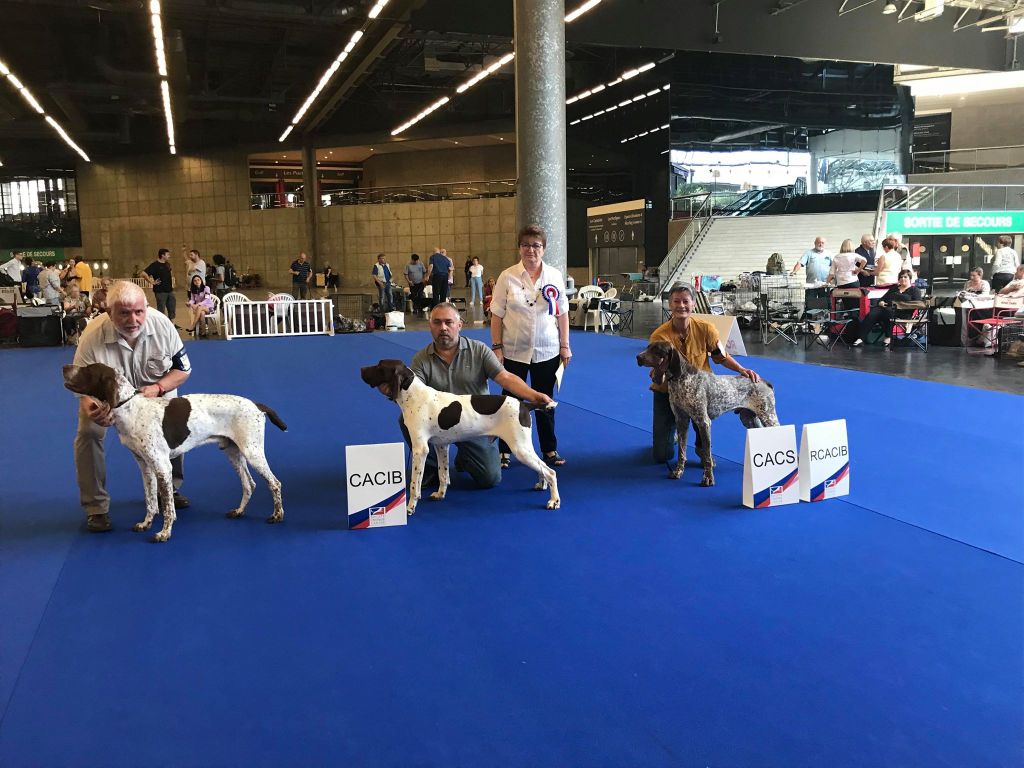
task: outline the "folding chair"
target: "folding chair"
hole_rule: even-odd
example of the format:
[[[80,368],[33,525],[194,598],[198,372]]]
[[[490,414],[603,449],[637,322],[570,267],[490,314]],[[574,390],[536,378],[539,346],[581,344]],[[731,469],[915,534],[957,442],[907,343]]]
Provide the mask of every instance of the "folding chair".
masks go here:
[[[816,316],[808,316],[805,320],[805,350],[816,344],[831,352],[840,341],[846,346],[850,346],[850,342],[846,338],[849,332],[849,326],[859,320],[859,309],[854,309],[829,311],[825,310],[816,310],[822,314]],[[811,315],[811,311],[806,314]]]
[[[620,303],[616,308],[603,308],[602,313],[604,317],[604,322],[612,334],[622,334],[632,331],[633,308],[624,309]]]
[[[1004,327],[1015,325],[1021,321],[1014,316],[1021,307],[1020,301],[998,296],[992,308],[977,308],[969,310],[967,315],[968,329],[968,341],[980,338],[988,343],[982,348],[974,349],[969,346],[967,350],[968,354],[978,354],[993,355],[998,354]]]
[[[931,310],[934,304],[933,300],[927,298],[921,301],[897,302],[894,305],[898,314],[900,311],[913,313],[908,317],[896,317],[892,320],[890,336],[891,340],[890,345],[893,349],[898,341],[910,341],[918,348],[926,352],[928,351],[928,331],[931,315]]]

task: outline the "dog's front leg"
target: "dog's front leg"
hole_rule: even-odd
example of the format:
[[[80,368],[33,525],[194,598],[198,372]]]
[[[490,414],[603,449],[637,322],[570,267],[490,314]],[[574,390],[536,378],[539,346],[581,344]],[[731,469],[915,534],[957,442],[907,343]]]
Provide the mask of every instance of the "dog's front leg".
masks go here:
[[[409,482],[409,500],[407,506],[407,515],[413,515],[420,497],[426,456],[430,448],[428,443],[417,435],[411,442],[412,461],[411,466],[411,476]]]
[[[134,454],[142,476],[146,512],[143,520],[133,525],[133,530],[137,532],[148,530],[159,509],[159,500],[157,478],[154,470],[147,461],[137,454]]]
[[[713,468],[714,470],[714,462],[711,451],[712,451],[710,436],[711,432],[710,428],[711,424],[710,418],[709,419],[695,420],[694,424],[701,441],[700,454],[704,469],[703,476],[700,485],[704,487],[713,486],[715,482]]]
[[[439,487],[437,491],[431,494],[431,499],[436,500],[443,500],[446,494],[446,490],[450,483],[449,468],[449,448],[448,444],[439,444],[434,446],[437,465],[439,483]]]
[[[677,461],[675,467],[671,469],[669,475],[670,479],[679,479],[683,476],[685,469],[688,436],[690,421],[688,414],[684,412],[673,409],[676,419],[678,452]]]
[[[163,521],[162,529],[153,536],[152,541],[157,542],[165,542],[170,539],[174,522],[176,518],[176,514],[173,497],[172,470],[169,458],[163,458],[155,463],[154,466],[159,492]]]

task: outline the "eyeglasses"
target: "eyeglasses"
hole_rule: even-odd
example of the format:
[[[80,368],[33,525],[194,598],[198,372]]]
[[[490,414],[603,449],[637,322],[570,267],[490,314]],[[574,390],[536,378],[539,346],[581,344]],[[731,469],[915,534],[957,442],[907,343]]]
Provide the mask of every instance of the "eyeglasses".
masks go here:
[[[534,250],[544,250],[544,244],[540,243],[520,243],[519,247],[523,249]]]

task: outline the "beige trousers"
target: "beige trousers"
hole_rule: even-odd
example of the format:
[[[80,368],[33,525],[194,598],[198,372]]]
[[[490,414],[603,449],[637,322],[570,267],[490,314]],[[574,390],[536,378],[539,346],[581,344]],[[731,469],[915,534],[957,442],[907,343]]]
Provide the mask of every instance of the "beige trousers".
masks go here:
[[[109,510],[110,498],[106,488],[105,450],[104,443],[108,429],[98,425],[79,410],[77,431],[74,443],[74,457],[81,504],[87,515],[106,514]],[[181,487],[183,480],[183,455],[171,460],[173,486],[176,491]]]

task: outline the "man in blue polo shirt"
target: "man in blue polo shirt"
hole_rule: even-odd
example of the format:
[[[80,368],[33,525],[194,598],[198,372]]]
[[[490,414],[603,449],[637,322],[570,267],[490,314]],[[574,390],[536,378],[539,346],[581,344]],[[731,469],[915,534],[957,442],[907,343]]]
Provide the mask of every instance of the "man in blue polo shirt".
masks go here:
[[[426,278],[432,287],[433,299],[433,305],[447,301],[449,296],[449,275],[453,264],[447,255],[437,248],[428,261],[428,266]]]
[[[805,282],[809,284],[824,284],[827,280],[830,271],[832,260],[831,254],[825,250],[825,238],[820,236],[815,239],[813,249],[806,251],[792,269],[790,274],[795,274],[801,267],[805,267]]]

